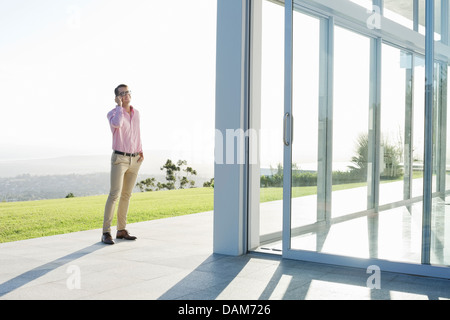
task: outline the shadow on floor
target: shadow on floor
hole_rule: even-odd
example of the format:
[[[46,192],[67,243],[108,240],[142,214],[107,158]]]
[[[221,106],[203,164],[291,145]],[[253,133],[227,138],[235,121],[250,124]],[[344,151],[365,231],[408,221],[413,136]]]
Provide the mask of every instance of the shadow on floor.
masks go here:
[[[192,300],[238,299],[244,296],[248,299],[263,300],[273,299],[277,300],[340,299],[386,300],[399,299],[423,299],[434,300],[442,298],[450,300],[450,280],[413,276],[401,274],[381,272],[379,289],[371,289],[366,285],[370,275],[363,269],[327,265],[269,257],[258,254],[250,254],[238,257],[231,257],[212,254],[192,272],[161,296],[158,300],[171,300],[175,299]],[[264,263],[268,258],[270,263]]]
[[[56,269],[73,261],[98,250],[105,247],[101,242],[97,243],[89,246],[52,261],[32,269],[17,276],[1,284],[0,285],[0,297],[21,287],[39,278]]]

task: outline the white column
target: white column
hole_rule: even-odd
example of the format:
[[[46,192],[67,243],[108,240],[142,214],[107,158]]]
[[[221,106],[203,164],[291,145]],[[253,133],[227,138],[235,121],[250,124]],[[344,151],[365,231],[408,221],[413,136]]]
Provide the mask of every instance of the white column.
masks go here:
[[[214,253],[233,255],[240,255],[246,253],[247,247],[247,171],[246,164],[248,157],[247,148],[242,143],[245,139],[239,139],[240,132],[246,133],[248,128],[248,36],[247,17],[248,5],[246,0],[218,0],[217,4],[216,85],[216,106],[215,119],[216,135],[214,201],[214,224],[213,249]],[[241,150],[245,152],[243,161],[239,157]]]

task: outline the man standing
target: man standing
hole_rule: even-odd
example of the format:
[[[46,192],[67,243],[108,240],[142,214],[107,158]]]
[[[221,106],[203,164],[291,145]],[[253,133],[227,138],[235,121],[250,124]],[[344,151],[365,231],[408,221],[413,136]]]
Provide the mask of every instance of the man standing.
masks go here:
[[[119,199],[117,215],[117,230],[116,239],[136,240],[136,236],[131,236],[125,228],[126,226],[128,209],[132,191],[136,183],[138,172],[141,164],[144,159],[140,134],[140,119],[138,110],[131,106],[131,91],[129,91],[127,85],[121,84],[115,90],[115,97],[116,107],[107,114],[108,119],[112,133],[113,141],[112,145],[113,151],[111,159],[111,163],[110,192],[105,206],[103,228],[102,242],[108,244],[115,244],[111,234],[111,223],[113,218],[117,200]]]

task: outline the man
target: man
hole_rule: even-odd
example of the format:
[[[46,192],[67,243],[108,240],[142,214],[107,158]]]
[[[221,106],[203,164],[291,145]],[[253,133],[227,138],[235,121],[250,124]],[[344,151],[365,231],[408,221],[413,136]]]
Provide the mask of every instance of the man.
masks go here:
[[[111,234],[111,224],[114,214],[116,203],[120,196],[117,214],[117,230],[116,239],[136,240],[136,236],[131,236],[126,229],[127,216],[130,199],[132,191],[136,183],[138,172],[144,158],[142,148],[140,133],[140,119],[138,110],[131,106],[131,93],[127,85],[121,84],[115,90],[115,97],[116,107],[107,114],[108,119],[112,133],[113,141],[112,145],[113,151],[111,159],[111,165],[110,192],[105,207],[103,229],[102,242],[108,244],[115,244]]]

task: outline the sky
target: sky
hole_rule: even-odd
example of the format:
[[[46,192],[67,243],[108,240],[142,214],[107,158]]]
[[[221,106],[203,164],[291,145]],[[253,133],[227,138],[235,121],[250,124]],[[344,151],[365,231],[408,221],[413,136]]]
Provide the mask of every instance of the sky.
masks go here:
[[[111,153],[111,133],[106,117],[107,112],[115,107],[113,90],[118,84],[125,83],[133,93],[132,104],[141,113],[141,131],[144,150],[174,149],[187,152],[200,158],[213,157],[214,127],[216,6],[216,1],[208,0],[185,1],[133,0],[124,1],[110,0],[15,0],[0,0],[0,88],[2,96],[0,136],[1,160],[14,157],[30,158],[37,157],[52,157],[79,154],[91,155]]]
[[[23,158],[46,158],[70,155],[102,155],[111,153],[111,132],[105,114],[115,106],[113,90],[118,84],[126,83],[132,92],[132,105],[141,113],[141,131],[144,149],[147,153],[166,151],[170,157],[187,159],[191,162],[213,164],[214,142],[216,19],[217,1],[213,0],[130,0],[126,1],[110,0],[0,0],[0,86],[1,94],[0,160]],[[261,164],[265,167],[282,163],[283,151],[282,139],[284,80],[284,8],[264,0],[263,6],[262,89],[262,127],[260,140]],[[336,138],[343,142],[336,145],[334,154],[339,161],[348,161],[354,155],[355,125],[363,126],[359,131],[367,130],[368,72],[369,41],[351,32],[336,28],[336,64],[334,109],[354,107],[353,119],[364,108],[361,119],[355,120],[353,126],[346,126],[346,119],[341,120],[341,130],[335,122]],[[294,47],[296,51],[294,77],[294,98],[305,113],[296,112],[294,129],[294,162],[317,162],[317,114],[318,94],[318,20],[296,14]],[[401,56],[398,50],[384,50],[385,60],[392,61],[394,67],[384,71],[386,88],[397,88],[404,70],[400,65]],[[394,119],[401,119],[402,109],[397,107],[401,102],[393,100],[383,106],[389,113],[400,112]],[[388,70],[395,71],[400,74],[394,77],[386,76]],[[355,67],[356,74],[349,73],[348,65]],[[347,47],[353,47],[353,56],[348,54]],[[397,131],[398,126],[393,122],[390,127]],[[348,99],[350,84],[352,100]],[[307,42],[309,50],[302,48]]]

